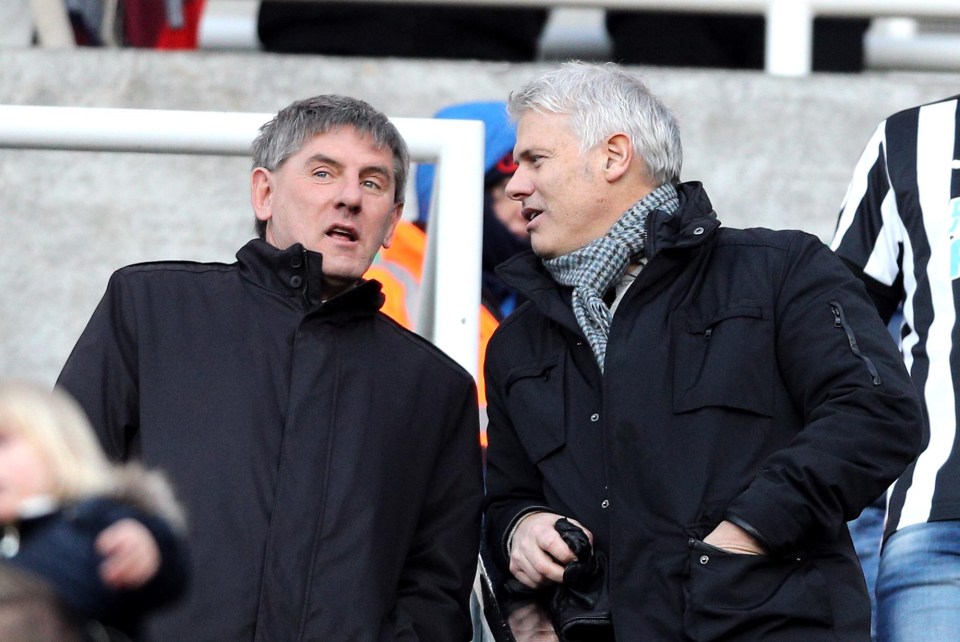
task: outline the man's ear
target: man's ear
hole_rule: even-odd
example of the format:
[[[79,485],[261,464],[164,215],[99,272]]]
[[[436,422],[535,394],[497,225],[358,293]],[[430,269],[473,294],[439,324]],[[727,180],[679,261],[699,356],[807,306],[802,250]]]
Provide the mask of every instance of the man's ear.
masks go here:
[[[270,171],[262,167],[258,167],[251,172],[251,203],[257,219],[263,221],[269,220],[272,216],[273,177]]]
[[[393,212],[391,213],[392,221],[388,227],[382,243],[382,248],[390,248],[397,227],[401,220],[404,207],[404,203],[396,204]]]
[[[605,161],[604,173],[607,181],[612,183],[617,181],[628,172],[635,158],[631,141],[626,134],[620,133],[611,136],[605,141],[603,150]]]

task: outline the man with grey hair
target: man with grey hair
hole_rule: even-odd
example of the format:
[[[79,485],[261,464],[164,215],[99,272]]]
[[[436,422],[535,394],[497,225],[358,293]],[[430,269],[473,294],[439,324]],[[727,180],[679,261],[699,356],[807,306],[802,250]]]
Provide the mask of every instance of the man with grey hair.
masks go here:
[[[476,389],[471,377],[438,349],[381,314],[381,284],[362,278],[379,248],[388,246],[402,212],[409,153],[399,133],[386,116],[360,100],[339,96],[320,96],[291,104],[262,127],[253,147],[251,197],[259,237],[239,249],[236,264],[159,262],[123,267],[112,276],[106,293],[62,371],[59,382],[87,411],[108,454],[115,459],[138,458],[167,472],[187,509],[194,566],[192,586],[181,603],[146,624],[150,640],[358,640],[469,640],[472,632],[469,599],[476,568],[482,488]]]
[[[869,638],[870,607],[861,572],[845,524],[897,477],[918,450],[922,421],[917,398],[896,350],[862,286],[817,238],[804,233],[722,228],[701,184],[679,181],[682,156],[677,122],[640,80],[615,65],[569,63],[512,93],[508,110],[518,122],[517,171],[506,188],[509,196],[522,202],[533,250],[502,265],[500,275],[529,298],[491,338],[486,359],[489,429],[486,512],[489,553],[506,584],[545,599],[560,639],[618,640],[864,640]]]

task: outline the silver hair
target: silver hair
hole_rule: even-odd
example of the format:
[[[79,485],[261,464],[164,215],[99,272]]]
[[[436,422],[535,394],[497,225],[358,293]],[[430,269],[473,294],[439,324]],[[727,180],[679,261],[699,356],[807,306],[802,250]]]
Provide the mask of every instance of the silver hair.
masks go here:
[[[682,163],[682,148],[678,124],[674,116],[640,79],[613,63],[597,64],[571,61],[512,92],[508,102],[508,112],[515,121],[528,111],[569,115],[572,129],[579,138],[581,152],[590,149],[612,134],[622,132],[629,136],[635,153],[644,161],[648,176],[658,185],[678,182]]]
[[[345,126],[352,127],[360,133],[369,134],[378,148],[389,147],[393,155],[393,162],[395,189],[394,202],[403,204],[410,161],[408,147],[396,127],[385,115],[362,100],[338,95],[321,95],[292,103],[278,112],[275,117],[260,127],[259,132],[252,145],[252,160],[254,169],[260,167],[273,171],[279,167],[291,156],[298,152],[311,137]],[[266,222],[257,220],[256,227],[259,237],[264,238]]]

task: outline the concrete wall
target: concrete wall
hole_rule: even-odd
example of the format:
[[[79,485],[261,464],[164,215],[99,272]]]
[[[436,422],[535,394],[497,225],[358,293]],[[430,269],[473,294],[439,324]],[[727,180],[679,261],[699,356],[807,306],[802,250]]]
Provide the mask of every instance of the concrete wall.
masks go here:
[[[0,377],[26,377],[51,384],[98,301],[111,271],[130,262],[171,258],[230,261],[236,249],[252,235],[252,214],[248,201],[248,160],[237,158],[11,150],[0,150],[0,188],[4,234],[0,256]],[[880,119],[896,110],[956,93],[960,75],[880,74],[814,76],[806,79],[782,79],[749,72],[671,71],[651,68],[639,70],[680,119],[686,153],[684,179],[704,181],[722,221],[727,225],[799,228],[829,239],[848,179],[861,149]],[[320,93],[344,93],[364,98],[394,117],[427,117],[441,107],[457,101],[504,98],[509,91],[550,66],[543,64],[524,65],[348,59],[244,53],[177,53],[83,49],[71,52],[7,49],[0,52],[0,104],[84,106],[272,112],[299,98]]]

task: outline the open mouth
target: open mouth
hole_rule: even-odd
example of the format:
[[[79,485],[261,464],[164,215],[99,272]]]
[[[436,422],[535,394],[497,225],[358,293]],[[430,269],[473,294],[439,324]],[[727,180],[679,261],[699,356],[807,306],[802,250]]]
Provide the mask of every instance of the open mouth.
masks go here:
[[[351,228],[342,226],[333,226],[325,233],[329,236],[334,237],[353,242],[357,241],[358,238],[355,230]]]
[[[542,213],[542,211],[537,209],[529,208],[524,208],[522,211],[523,218],[529,222],[531,221]]]

